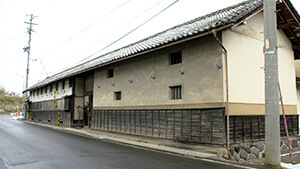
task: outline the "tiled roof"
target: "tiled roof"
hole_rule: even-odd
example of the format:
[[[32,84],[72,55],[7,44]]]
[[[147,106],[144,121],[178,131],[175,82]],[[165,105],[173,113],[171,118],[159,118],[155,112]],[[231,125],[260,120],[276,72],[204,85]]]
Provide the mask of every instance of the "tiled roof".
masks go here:
[[[229,24],[238,22],[251,13],[263,5],[263,0],[248,0],[233,6],[225,8],[209,14],[179,25],[154,35],[129,45],[108,53],[86,62],[69,69],[65,70],[42,81],[32,86],[27,90],[29,90],[44,86],[58,80],[75,75],[76,74],[93,69],[107,63],[128,57],[138,53],[166,45],[179,40],[190,37],[198,35],[209,31]]]

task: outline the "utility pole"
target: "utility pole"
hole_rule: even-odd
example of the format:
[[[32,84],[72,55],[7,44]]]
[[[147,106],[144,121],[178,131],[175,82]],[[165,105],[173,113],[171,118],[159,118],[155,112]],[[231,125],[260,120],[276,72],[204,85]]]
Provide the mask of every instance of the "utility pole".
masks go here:
[[[266,165],[276,166],[280,166],[281,161],[280,156],[280,127],[279,104],[278,81],[278,62],[277,39],[277,29],[276,6],[276,0],[263,0],[264,14],[264,37],[265,71],[265,139],[266,149],[265,153],[266,157]]]
[[[29,22],[23,22],[30,25],[29,26],[27,29],[27,31],[29,35],[28,46],[23,48],[24,52],[27,52],[28,55],[27,60],[26,78],[26,82],[25,91],[28,87],[28,83],[29,67],[30,52],[31,48],[31,36],[32,32],[34,32],[33,28],[32,30],[32,25],[38,25],[32,22],[32,20],[36,17],[38,16],[33,16],[33,14],[30,15],[26,15],[29,16],[30,16]]]
[[[30,54],[31,46],[31,35],[33,31],[34,33],[34,30],[32,28],[33,25],[38,25],[32,22],[32,20],[36,17],[38,16],[33,16],[33,14],[30,15],[26,15],[29,16],[30,16],[29,22],[24,22],[24,23],[29,25],[29,27],[27,29],[28,34],[29,34],[28,46],[23,48],[24,52],[27,52],[27,64],[26,75],[26,79],[25,90],[29,89],[28,88],[28,83],[29,67]],[[25,97],[27,96],[27,92],[25,92],[25,96],[22,97]],[[25,118],[27,117],[27,113],[26,112]],[[23,105],[25,106],[25,102]]]

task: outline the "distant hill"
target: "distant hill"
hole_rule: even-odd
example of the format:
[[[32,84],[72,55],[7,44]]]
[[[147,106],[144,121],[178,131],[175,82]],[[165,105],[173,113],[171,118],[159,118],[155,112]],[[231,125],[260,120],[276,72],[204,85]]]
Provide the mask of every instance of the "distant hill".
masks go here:
[[[14,112],[17,112],[17,108],[16,103],[18,104],[18,109],[22,111],[22,97],[14,96],[0,96],[0,114],[6,114]]]

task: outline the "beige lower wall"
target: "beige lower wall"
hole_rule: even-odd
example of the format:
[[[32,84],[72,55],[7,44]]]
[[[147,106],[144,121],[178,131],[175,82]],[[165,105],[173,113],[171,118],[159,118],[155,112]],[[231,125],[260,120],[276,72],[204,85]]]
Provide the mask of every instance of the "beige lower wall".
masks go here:
[[[265,105],[263,104],[256,104],[238,103],[229,103],[229,115],[264,115],[265,113]],[[288,115],[296,115],[297,113],[297,105],[284,105],[285,114]],[[282,109],[280,104],[280,114],[282,114]]]
[[[102,109],[137,109],[186,109],[203,108],[218,108],[226,106],[224,105],[226,104],[221,102],[219,103],[212,103],[194,104],[178,104],[174,105],[170,104],[166,105],[155,105],[137,106],[119,106],[101,107],[94,107],[93,109],[97,110]]]
[[[103,109],[153,109],[181,109],[206,108],[210,108],[225,107],[225,103],[220,102],[218,103],[213,103],[193,104],[187,104],[167,105],[157,105],[137,106],[122,106],[96,107],[92,108],[96,110]],[[238,103],[229,103],[229,115],[264,115],[265,113],[265,105],[263,104],[258,104]],[[297,113],[297,105],[284,105],[285,114],[288,115],[296,115]],[[282,109],[280,104],[280,114],[282,114]]]

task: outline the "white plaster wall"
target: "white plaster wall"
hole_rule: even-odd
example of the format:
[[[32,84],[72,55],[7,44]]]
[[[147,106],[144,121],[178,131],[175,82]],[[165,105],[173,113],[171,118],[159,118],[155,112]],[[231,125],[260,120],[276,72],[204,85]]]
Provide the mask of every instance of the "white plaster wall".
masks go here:
[[[228,52],[228,75],[229,97],[230,102],[255,103],[260,103],[264,102],[264,69],[263,71],[264,64],[264,60],[263,56],[262,51],[263,42],[258,41],[256,40],[231,31],[225,31],[223,34],[223,41],[226,48]]]
[[[264,44],[263,23],[263,13],[259,13],[247,21],[245,25],[240,26],[231,30],[224,31],[222,34],[223,43],[228,51],[229,91],[229,101],[233,103],[251,103],[264,104],[265,100],[264,94],[264,59],[263,48]],[[294,57],[290,42],[281,30],[278,30],[278,52],[279,78],[283,94],[284,104],[289,105],[297,105],[296,89]]]
[[[93,107],[100,107],[147,106],[179,105],[182,106],[188,104],[220,103],[224,102],[223,97],[223,73],[222,69],[218,69],[217,64],[222,64],[222,52],[220,47],[212,35],[167,48],[148,54],[143,55],[132,59],[123,61],[95,71],[94,76],[94,98]],[[182,99],[178,100],[170,100],[170,91],[169,86],[174,86],[177,85],[182,85]],[[179,51],[182,50],[182,64],[169,65],[169,53]],[[114,100],[114,92],[122,91],[122,100]],[[112,68],[114,69],[114,78],[107,78],[107,70]],[[180,71],[184,72],[183,76]],[[154,80],[151,76],[155,76]],[[128,82],[132,79],[132,83]]]
[[[50,88],[48,86],[48,90],[46,94],[43,90],[43,94],[40,94],[40,91],[38,95],[35,93],[35,96],[31,96],[30,98],[32,102],[39,102],[53,100],[54,98],[54,92],[55,83],[54,83],[52,88],[52,92],[50,92]],[[66,96],[72,95],[72,87],[69,86],[69,79],[68,79],[66,80],[65,81],[65,89],[62,89],[62,82],[60,81],[58,85],[58,88],[56,92],[56,99],[58,99],[62,98]],[[44,90],[44,86],[42,89]],[[39,92],[41,89],[40,87]]]

